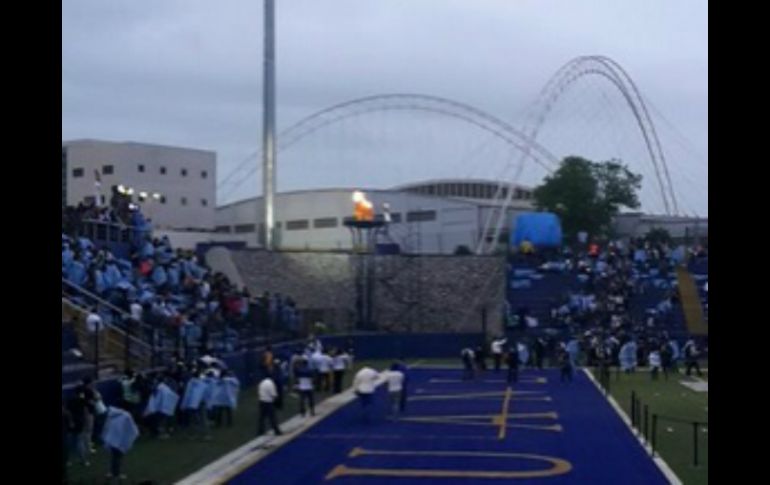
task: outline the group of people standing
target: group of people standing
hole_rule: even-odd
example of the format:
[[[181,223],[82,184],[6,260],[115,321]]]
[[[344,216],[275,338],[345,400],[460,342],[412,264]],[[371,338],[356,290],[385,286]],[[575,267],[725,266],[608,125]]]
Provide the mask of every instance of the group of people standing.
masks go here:
[[[206,441],[211,440],[210,427],[233,426],[233,412],[237,407],[240,388],[240,382],[221,360],[207,355],[190,365],[178,361],[174,367],[162,372],[145,375],[128,369],[120,380],[121,391],[119,405],[107,406],[90,378],[85,378],[75,389],[62,407],[63,473],[65,477],[70,456],[74,453],[84,467],[90,467],[90,456],[98,452],[94,443],[100,442],[110,452],[111,458],[108,479],[126,479],[121,472],[123,456],[129,451],[140,434],[140,427],[145,428],[151,438],[166,439],[178,429],[186,430],[191,438],[197,437]]]

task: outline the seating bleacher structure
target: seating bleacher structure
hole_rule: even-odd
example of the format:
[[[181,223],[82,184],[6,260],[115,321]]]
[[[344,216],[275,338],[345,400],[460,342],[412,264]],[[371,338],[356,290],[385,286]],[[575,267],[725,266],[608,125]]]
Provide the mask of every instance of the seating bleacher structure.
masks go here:
[[[193,357],[203,344],[203,332],[208,332],[207,351],[225,352],[269,338],[273,341],[280,340],[300,325],[298,312],[290,298],[277,302],[274,296],[269,302],[270,319],[280,323],[269,337],[259,332],[254,323],[254,305],[258,304],[240,289],[233,287],[224,275],[215,274],[190,251],[174,250],[167,238],[153,239],[148,232],[144,238],[133,241],[132,254],[115,255],[109,241],[94,241],[88,238],[62,234],[62,283],[63,317],[62,384],[78,381],[85,374],[95,372],[89,362],[71,351],[75,347],[81,354],[88,354],[90,339],[82,326],[87,312],[95,307],[110,331],[114,333],[112,340],[126,339],[126,332],[130,330],[134,358],[138,348],[143,347],[168,358],[172,353],[183,351],[188,359]],[[138,301],[144,308],[143,317],[138,328],[127,329],[130,302]],[[216,285],[222,292],[217,300],[199,296],[200,284],[205,280],[210,284],[212,295]],[[182,325],[181,314],[197,317],[190,325]],[[164,317],[152,310],[163,308],[159,304],[167,305],[170,310]],[[80,324],[69,328],[64,323],[72,318]],[[134,365],[151,363],[130,361]]]

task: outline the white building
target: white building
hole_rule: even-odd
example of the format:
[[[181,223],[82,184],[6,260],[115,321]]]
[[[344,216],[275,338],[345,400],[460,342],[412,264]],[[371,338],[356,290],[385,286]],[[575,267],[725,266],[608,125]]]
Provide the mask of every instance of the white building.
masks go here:
[[[211,230],[214,226],[216,195],[216,154],[212,151],[129,142],[114,142],[94,140],[75,140],[62,143],[62,205],[75,205],[86,200],[99,198],[99,204],[108,204],[114,186],[122,185],[133,190],[133,200],[153,222],[156,228]],[[97,176],[101,181],[97,189]]]
[[[379,242],[391,242],[399,244],[403,252],[452,254],[460,245],[474,251],[490,212],[498,213],[500,205],[494,198],[500,184],[492,180],[459,180],[438,180],[406,185],[387,190],[363,190],[374,205],[376,213],[383,214],[383,203],[389,204],[392,221],[387,236],[380,237]],[[352,215],[353,205],[351,198],[354,188],[336,188],[277,193],[275,198],[276,242],[278,248],[285,250],[349,250],[352,246],[351,232],[343,224],[344,219]],[[258,246],[264,231],[262,223],[262,197],[257,197],[218,207],[216,214],[216,229],[221,239],[244,240],[251,247]],[[518,213],[532,210],[532,194],[529,188],[519,187],[514,194],[505,221],[512,221]],[[501,190],[507,192],[506,185]]]

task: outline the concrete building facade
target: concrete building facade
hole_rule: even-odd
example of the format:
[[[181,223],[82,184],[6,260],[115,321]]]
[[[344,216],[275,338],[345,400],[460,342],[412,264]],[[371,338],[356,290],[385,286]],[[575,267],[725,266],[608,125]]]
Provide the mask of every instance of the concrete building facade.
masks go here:
[[[490,213],[498,214],[501,206],[494,198],[499,186],[497,182],[477,180],[444,180],[412,184],[387,190],[363,190],[374,205],[376,214],[384,214],[383,205],[388,203],[391,220],[387,233],[380,236],[379,243],[398,243],[403,253],[452,254],[462,245],[473,251],[481,236]],[[352,238],[349,230],[344,225],[344,219],[352,215],[352,194],[355,188],[336,188],[276,193],[276,245],[281,250],[351,250]],[[216,215],[216,229],[219,234],[230,234],[233,240],[244,240],[249,247],[259,247],[264,229],[262,225],[262,198],[257,197],[218,207]],[[532,211],[531,189],[520,187],[515,194],[504,221],[512,221],[518,213]]]
[[[117,142],[94,140],[74,140],[62,142],[62,206],[74,205],[87,200],[97,200],[99,204],[109,204],[113,186],[122,186],[133,189],[133,200],[152,221],[156,228],[213,230],[216,207],[216,153],[211,151],[131,142]],[[140,193],[146,193],[147,197],[141,198]]]

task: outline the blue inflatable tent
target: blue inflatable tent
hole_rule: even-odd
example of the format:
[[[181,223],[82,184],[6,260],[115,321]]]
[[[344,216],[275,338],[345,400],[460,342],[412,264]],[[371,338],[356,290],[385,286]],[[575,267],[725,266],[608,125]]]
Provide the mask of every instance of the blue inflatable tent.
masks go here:
[[[557,247],[562,245],[562,232],[559,218],[554,213],[541,212],[536,213],[523,213],[518,216],[515,221],[515,227],[510,240],[512,245],[519,246],[523,240],[527,240],[537,247]]]

